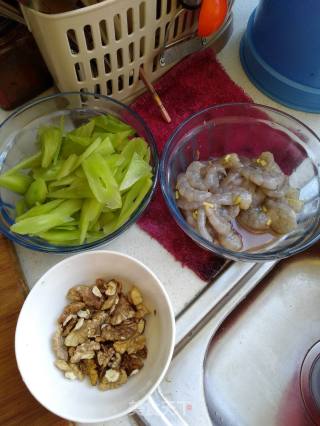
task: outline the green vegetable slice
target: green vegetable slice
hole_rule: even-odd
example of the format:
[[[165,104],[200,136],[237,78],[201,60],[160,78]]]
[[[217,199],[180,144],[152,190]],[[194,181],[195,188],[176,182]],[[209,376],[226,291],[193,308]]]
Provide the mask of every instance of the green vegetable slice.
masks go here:
[[[16,173],[8,173],[1,175],[0,176],[0,186],[22,195],[26,192],[32,181],[31,177],[18,172],[14,172]]]
[[[48,192],[46,183],[43,179],[39,178],[33,181],[26,192],[25,196],[25,200],[28,206],[31,207],[35,205],[36,204],[41,204],[45,201]]]
[[[89,227],[92,223],[95,224],[102,210],[102,204],[100,203],[95,199],[86,199],[83,203],[81,211],[80,220],[80,244],[82,244],[85,240],[87,232],[89,228]]]
[[[77,128],[68,134],[71,136],[77,136],[79,137],[90,138],[95,127],[96,123],[94,118],[87,123]]]
[[[131,161],[124,177],[120,185],[120,191],[124,191],[130,188],[135,183],[142,178],[147,176],[151,177],[151,169],[150,165],[143,160],[140,155],[134,152]]]
[[[142,178],[140,181],[136,182],[126,194],[124,198],[123,205],[117,223],[117,228],[126,222],[129,218],[136,210],[152,186],[152,182],[151,178],[147,177],[148,178]]]
[[[16,220],[16,222],[26,218],[41,215],[48,213],[53,210],[60,205],[63,201],[61,200],[53,200],[41,205],[33,207],[24,213],[20,215],[17,215]]]
[[[62,133],[60,128],[52,126],[53,127],[44,127],[39,130],[39,136],[41,148],[42,155],[41,166],[44,168],[48,168],[51,164],[57,158],[60,148],[62,141]]]
[[[100,154],[91,154],[88,158],[83,161],[82,166],[92,192],[97,200],[101,203],[112,209],[116,209],[122,207],[122,202],[120,192],[117,184],[113,176],[107,163]]]
[[[29,157],[28,157],[17,164],[1,176],[5,175],[12,174],[22,169],[28,169],[30,168],[39,166],[41,163],[41,159],[42,155],[41,152],[39,152],[35,154]]]
[[[94,118],[94,120],[95,126],[106,131],[106,132],[115,133],[115,134],[124,131],[129,131],[135,133],[134,129],[130,126],[114,116],[110,115],[100,115]]]
[[[77,199],[90,198],[94,198],[94,195],[86,179],[76,178],[70,185],[65,187],[48,193],[48,198]]]
[[[70,154],[70,156],[62,163],[58,173],[57,174],[56,179],[59,180],[67,176],[73,171],[76,166],[78,161],[79,161],[79,157],[75,154]]]
[[[16,223],[11,226],[11,231],[24,235],[28,234],[31,235],[36,235],[40,233],[48,230],[54,227],[72,220],[72,218],[63,214],[56,212],[58,213],[50,213],[33,217],[28,217],[30,218],[23,219]]]
[[[39,237],[40,237],[48,241],[53,244],[62,244],[70,241],[75,242],[79,240],[79,236],[80,234],[79,230],[62,230],[52,229],[50,230],[45,232],[39,233]]]

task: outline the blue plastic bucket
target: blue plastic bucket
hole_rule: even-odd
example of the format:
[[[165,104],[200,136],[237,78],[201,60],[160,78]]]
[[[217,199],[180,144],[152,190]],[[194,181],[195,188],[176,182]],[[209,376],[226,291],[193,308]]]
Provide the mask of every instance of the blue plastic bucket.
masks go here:
[[[240,45],[240,56],[242,65],[252,82],[263,92],[277,101],[295,109],[311,112],[320,112],[320,0],[261,0],[257,8],[250,17],[247,28]]]

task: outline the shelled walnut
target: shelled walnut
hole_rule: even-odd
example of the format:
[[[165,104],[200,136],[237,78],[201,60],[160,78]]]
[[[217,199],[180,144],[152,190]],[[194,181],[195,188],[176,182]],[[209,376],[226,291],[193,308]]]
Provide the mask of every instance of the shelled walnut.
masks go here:
[[[122,284],[114,279],[108,281],[100,278],[92,286],[80,285],[72,288],[67,292],[67,297],[70,302],[64,309],[58,320],[57,330],[53,338],[53,348],[56,355],[55,365],[64,373],[65,377],[71,380],[81,380],[87,376],[92,386],[96,386],[101,390],[107,390],[114,389],[126,383],[129,377],[135,375],[143,368],[144,360],[147,356],[146,340],[144,334],[146,322],[145,318],[150,312],[144,304],[143,296],[138,288],[134,286],[126,295],[122,290]]]

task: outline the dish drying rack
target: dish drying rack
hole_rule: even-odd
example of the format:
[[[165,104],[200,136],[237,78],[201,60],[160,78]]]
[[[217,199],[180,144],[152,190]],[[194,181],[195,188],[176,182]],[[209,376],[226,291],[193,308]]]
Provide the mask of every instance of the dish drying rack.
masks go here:
[[[30,30],[33,34],[46,63],[60,91],[72,91],[91,92],[110,96],[118,100],[129,100],[145,89],[139,77],[139,69],[141,65],[151,81],[156,80],[183,57],[212,43],[220,38],[221,34],[229,27],[232,20],[231,11],[233,0],[229,1],[228,13],[225,21],[219,31],[207,38],[196,37],[199,10],[184,10],[178,0],[107,0],[87,7],[59,14],[45,14],[22,5],[23,14]]]

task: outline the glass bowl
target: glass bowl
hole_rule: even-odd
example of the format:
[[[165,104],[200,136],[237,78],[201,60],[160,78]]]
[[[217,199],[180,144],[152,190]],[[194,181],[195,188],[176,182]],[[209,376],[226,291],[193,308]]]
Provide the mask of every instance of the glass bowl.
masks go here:
[[[64,119],[65,127],[68,131],[85,123],[94,116],[108,113],[128,123],[135,129],[137,134],[145,139],[150,148],[151,156],[150,162],[153,170],[153,184],[138,208],[122,226],[112,233],[96,241],[77,245],[53,245],[38,237],[31,237],[14,233],[10,229],[10,225],[14,222],[15,214],[14,206],[19,197],[15,193],[0,187],[0,232],[16,243],[31,249],[44,252],[67,253],[90,249],[108,243],[123,233],[131,225],[136,222],[150,201],[155,189],[158,175],[159,163],[157,150],[153,136],[143,119],[135,112],[125,105],[106,96],[75,92],[56,94],[38,99],[26,104],[11,114],[0,126],[0,174],[4,172],[25,158],[35,153],[38,149],[36,142],[37,129],[44,125],[53,125],[60,126],[62,116]]]
[[[266,261],[284,258],[304,250],[318,240],[320,235],[320,207],[319,202],[320,186],[319,173],[320,151],[320,141],[316,134],[301,122],[287,114],[269,107],[247,103],[235,103],[218,105],[209,107],[193,115],[184,121],[174,132],[166,143],[160,165],[161,186],[166,202],[173,217],[182,230],[198,244],[204,248],[221,256],[235,260],[252,261]],[[176,178],[179,173],[184,172],[189,164],[196,159],[205,160],[233,153],[248,157],[257,157],[264,151],[269,151],[273,153],[276,161],[286,175],[290,176],[290,183],[300,190],[300,198],[304,203],[303,211],[298,214],[298,227],[290,233],[273,239],[267,244],[252,246],[239,252],[232,251],[202,238],[186,221],[176,204],[175,195]]]

